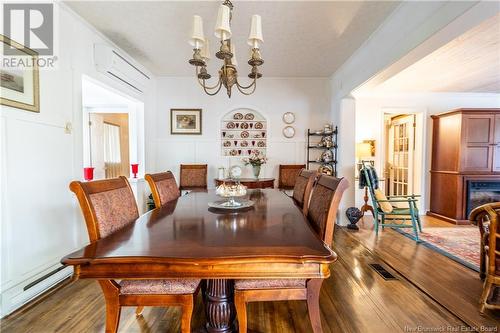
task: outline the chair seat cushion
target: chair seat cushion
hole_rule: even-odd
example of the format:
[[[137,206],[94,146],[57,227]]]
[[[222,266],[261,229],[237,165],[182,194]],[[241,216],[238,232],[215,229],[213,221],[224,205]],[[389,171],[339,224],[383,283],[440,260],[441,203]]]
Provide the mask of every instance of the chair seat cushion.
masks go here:
[[[286,289],[290,288],[294,289],[299,288],[306,288],[306,280],[302,279],[244,279],[240,280],[235,280],[235,289],[238,290],[261,289]]]
[[[120,283],[120,292],[123,294],[190,294],[194,293],[200,283],[201,279],[164,279],[162,280],[122,280]]]

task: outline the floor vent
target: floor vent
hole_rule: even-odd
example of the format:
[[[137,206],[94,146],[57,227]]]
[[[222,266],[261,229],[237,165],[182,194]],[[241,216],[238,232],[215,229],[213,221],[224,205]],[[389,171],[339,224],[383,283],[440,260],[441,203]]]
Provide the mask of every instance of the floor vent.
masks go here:
[[[373,269],[379,274],[386,280],[396,280],[397,278],[388,271],[381,265],[379,264],[369,264],[369,266]]]

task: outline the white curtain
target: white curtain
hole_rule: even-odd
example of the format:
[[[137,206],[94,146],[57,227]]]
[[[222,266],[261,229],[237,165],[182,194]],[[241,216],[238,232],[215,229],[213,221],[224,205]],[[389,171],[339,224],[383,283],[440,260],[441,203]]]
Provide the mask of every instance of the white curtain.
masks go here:
[[[112,124],[104,123],[104,158],[106,174],[106,178],[113,178],[118,177],[121,173],[121,159],[120,136],[120,127]]]

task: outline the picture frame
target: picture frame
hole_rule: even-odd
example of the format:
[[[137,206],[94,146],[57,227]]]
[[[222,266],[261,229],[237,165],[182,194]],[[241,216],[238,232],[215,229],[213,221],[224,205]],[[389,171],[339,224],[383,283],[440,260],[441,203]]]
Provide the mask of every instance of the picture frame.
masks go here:
[[[173,135],[202,135],[202,109],[170,109],[170,133]]]
[[[2,55],[5,47],[12,47],[18,50],[19,55],[9,56],[10,57],[19,57],[20,60],[30,59],[31,67],[21,68],[16,68],[0,67],[0,105],[3,105],[28,111],[39,113],[40,111],[39,80],[38,53],[16,42],[5,36],[0,34],[0,41],[2,45]]]

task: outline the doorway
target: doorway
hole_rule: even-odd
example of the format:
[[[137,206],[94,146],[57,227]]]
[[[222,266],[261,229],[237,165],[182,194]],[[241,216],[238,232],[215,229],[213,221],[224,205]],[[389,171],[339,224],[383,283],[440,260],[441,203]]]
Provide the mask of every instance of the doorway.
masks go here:
[[[384,131],[385,151],[383,155],[383,171],[385,180],[385,193],[391,196],[421,194],[422,178],[422,174],[424,170],[423,153],[423,120],[422,113],[418,112],[407,112],[401,113],[402,110],[388,112],[384,112]],[[419,200],[418,205],[423,205]]]
[[[94,168],[93,179],[115,178],[119,176],[132,177],[131,164],[139,164],[138,175],[139,179],[144,173],[144,151],[144,114],[144,103],[134,99],[87,76],[83,76],[82,81],[83,129],[84,166]]]

